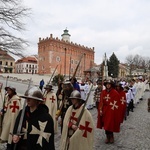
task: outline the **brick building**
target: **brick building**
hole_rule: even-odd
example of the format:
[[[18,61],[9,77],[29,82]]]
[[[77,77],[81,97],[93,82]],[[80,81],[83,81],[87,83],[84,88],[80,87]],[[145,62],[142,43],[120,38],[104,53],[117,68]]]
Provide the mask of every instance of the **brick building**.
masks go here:
[[[39,63],[39,74],[52,74],[55,69],[56,66],[58,65],[56,72],[56,74],[62,74],[66,76],[67,77],[72,75],[82,55],[83,55],[80,65],[79,70],[78,68],[77,76],[82,77],[84,76],[84,70],[86,70],[90,68],[94,65],[94,46],[93,48],[89,48],[82,45],[71,42],[70,41],[70,37],[71,35],[69,34],[67,29],[65,29],[63,34],[61,35],[62,37],[62,39],[57,38],[59,37],[54,38],[52,34],[49,35],[51,36],[44,39],[40,38],[39,39],[38,47]]]
[[[33,74],[37,74],[38,72],[38,61],[37,56],[26,56],[28,57],[24,57],[16,61],[15,66],[15,72],[18,73],[22,73]]]

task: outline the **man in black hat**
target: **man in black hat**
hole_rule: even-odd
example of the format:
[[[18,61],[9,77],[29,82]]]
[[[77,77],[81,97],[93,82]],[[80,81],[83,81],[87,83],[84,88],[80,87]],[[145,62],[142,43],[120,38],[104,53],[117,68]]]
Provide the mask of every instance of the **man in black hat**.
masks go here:
[[[7,142],[7,150],[10,150],[11,148],[12,138],[13,137],[9,134],[13,132],[13,131],[15,120],[21,108],[21,105],[20,98],[21,97],[17,96],[16,89],[14,87],[10,86],[9,87],[5,87],[5,89],[7,93],[5,96],[6,96],[4,101],[3,108],[0,113],[2,116],[3,114],[2,130],[2,132],[0,138],[3,142]]]
[[[41,104],[44,102],[43,97],[43,95],[40,89],[36,87],[33,87],[26,91],[24,96],[20,96],[27,100],[27,105],[25,109],[25,112],[21,130],[24,134],[24,135],[20,137],[17,133],[18,127],[20,126],[19,122],[22,112],[22,110],[19,114],[16,120],[15,126],[14,129],[13,142],[16,143],[17,143],[17,150],[55,150],[54,143],[54,127],[53,120],[49,113],[48,107],[44,104]]]
[[[48,84],[47,83],[46,87],[43,88],[46,90],[44,97],[45,103],[46,105],[49,109],[49,113],[52,117],[54,122],[54,130],[56,134],[58,127],[58,121],[56,119],[57,105],[57,99],[56,94],[57,93],[53,92],[53,88],[52,85]]]

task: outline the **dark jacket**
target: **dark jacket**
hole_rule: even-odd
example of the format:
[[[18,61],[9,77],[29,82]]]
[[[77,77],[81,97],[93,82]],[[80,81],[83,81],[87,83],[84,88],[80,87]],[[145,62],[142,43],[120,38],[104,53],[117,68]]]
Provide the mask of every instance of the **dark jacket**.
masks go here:
[[[25,114],[23,123],[22,128],[26,129],[27,133],[27,138],[26,140],[22,137],[20,141],[17,145],[17,149],[19,150],[23,150],[24,149],[20,147],[24,145],[25,145],[26,149],[29,150],[55,150],[54,141],[54,126],[52,117],[49,115],[47,106],[43,104],[40,104],[37,109],[33,112],[31,113],[28,106],[26,106]],[[22,111],[21,110],[16,120],[15,126],[14,129],[14,134],[17,133],[17,130],[21,114]],[[43,134],[39,135],[42,130]],[[42,136],[45,134],[47,136]]]

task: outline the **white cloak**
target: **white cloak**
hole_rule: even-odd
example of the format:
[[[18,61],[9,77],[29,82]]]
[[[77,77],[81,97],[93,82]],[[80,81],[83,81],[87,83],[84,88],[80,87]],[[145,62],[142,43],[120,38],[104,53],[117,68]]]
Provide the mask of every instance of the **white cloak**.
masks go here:
[[[0,139],[4,141],[8,141],[9,144],[11,144],[12,140],[12,135],[9,133],[13,133],[14,125],[19,112],[21,108],[21,104],[20,97],[19,97],[16,95],[15,95],[9,100],[8,101],[8,96],[6,96],[5,105],[4,103],[4,108],[6,112],[5,112],[2,124],[2,131]]]
[[[83,115],[78,126],[78,128],[70,138],[69,141],[70,141],[68,149],[67,149],[67,145],[68,137],[67,139],[68,127],[70,121],[71,121],[74,124],[76,124],[76,120],[75,119],[71,119],[71,120],[69,119],[72,118],[71,115],[74,118],[78,118],[83,107],[83,106],[77,109],[73,109],[73,106],[70,106],[67,111],[64,120],[63,125],[63,129],[61,139],[60,150],[89,150],[93,150],[94,132],[94,125],[92,117],[89,111],[85,108],[84,111]],[[85,127],[86,125],[86,129]]]
[[[57,98],[56,94],[52,91],[51,91],[44,96],[45,102],[45,103],[49,109],[49,113],[52,117],[54,122],[54,128],[55,134],[57,132],[58,128],[58,122],[55,117],[56,117],[57,107]]]

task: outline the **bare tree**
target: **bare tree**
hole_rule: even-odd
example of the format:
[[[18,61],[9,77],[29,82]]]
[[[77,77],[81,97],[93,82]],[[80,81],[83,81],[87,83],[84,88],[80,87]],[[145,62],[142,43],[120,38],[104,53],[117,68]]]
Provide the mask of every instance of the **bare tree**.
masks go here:
[[[128,65],[129,69],[129,74],[131,77],[131,73],[134,69],[134,59],[133,55],[128,55],[125,60],[125,63]]]
[[[5,50],[8,52],[9,52],[18,56],[22,56],[23,54],[24,46],[27,46],[28,44],[29,43],[25,40],[21,38],[16,36],[16,34],[12,34],[12,32],[20,32],[25,30],[25,25],[23,21],[23,18],[28,17],[30,13],[30,9],[23,6],[22,1],[20,0],[0,0],[0,49]]]
[[[138,68],[142,65],[143,59],[143,57],[138,55],[138,54],[134,56],[133,59],[134,69]]]
[[[143,69],[144,72],[142,73],[147,73],[145,72],[149,71],[150,65],[150,58],[148,57],[143,57],[138,55],[132,56],[134,55],[128,55],[126,58],[126,63],[128,64],[130,72],[130,76],[131,76],[131,72],[136,69],[138,68],[139,69]]]

